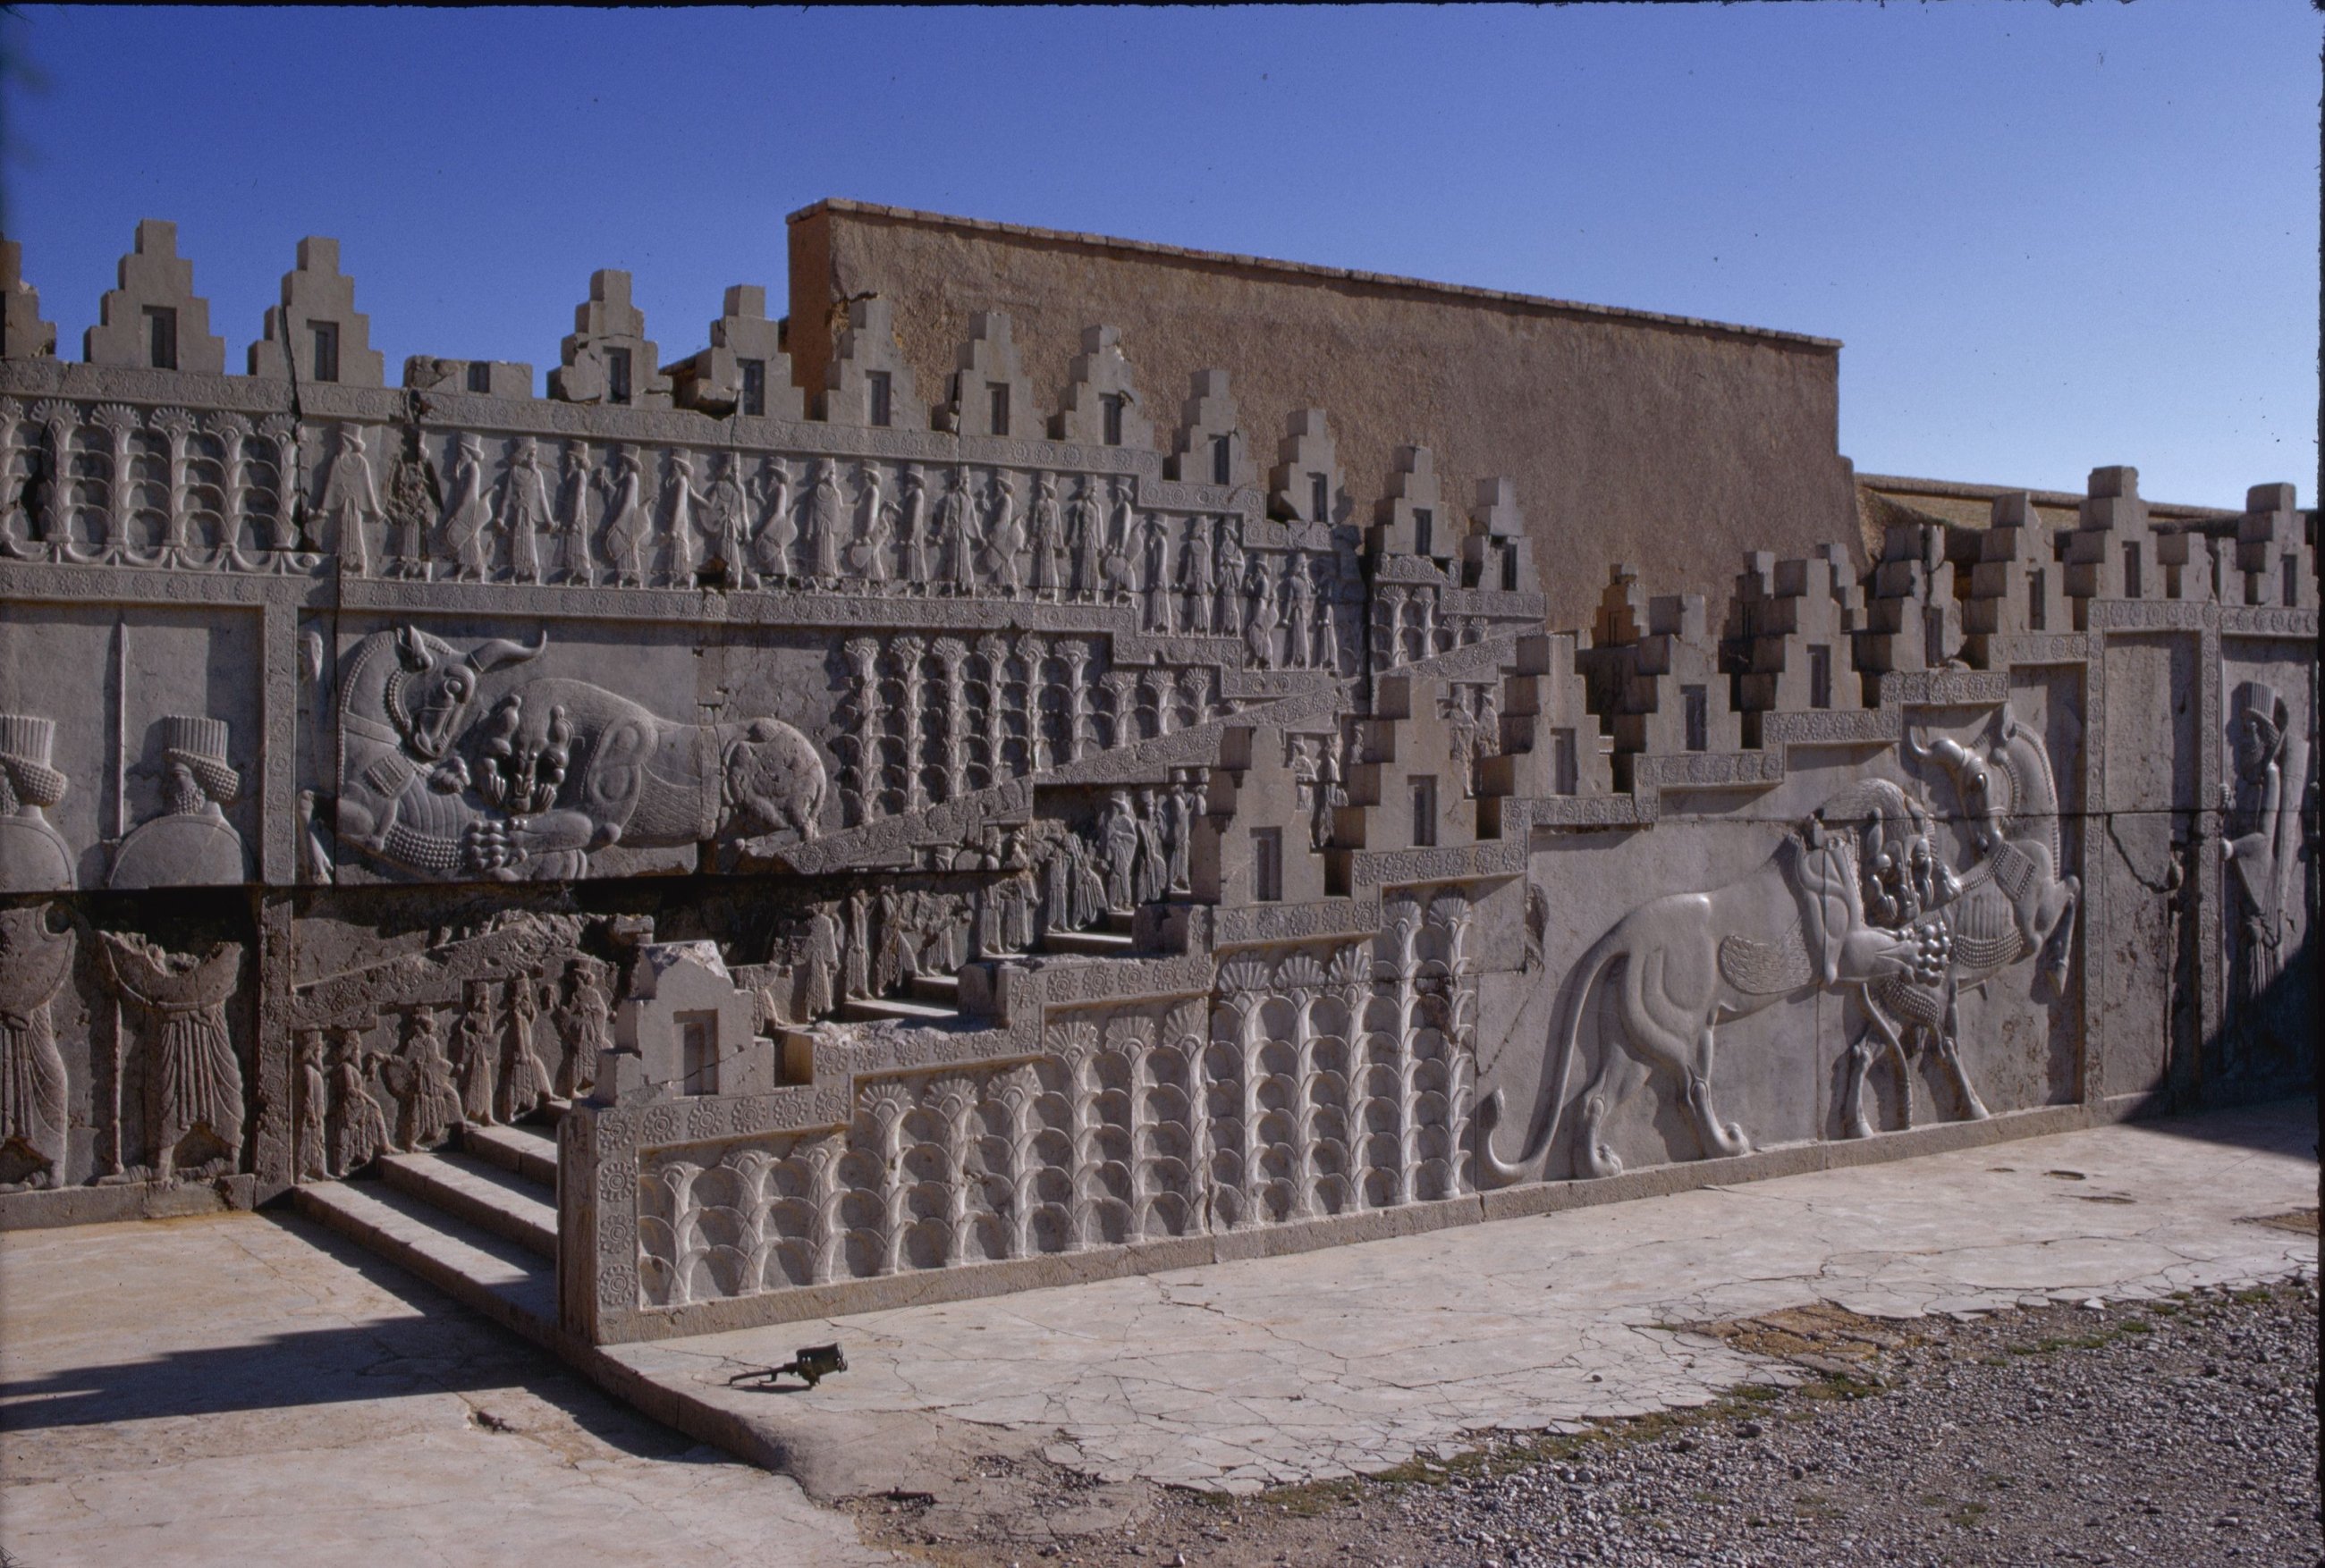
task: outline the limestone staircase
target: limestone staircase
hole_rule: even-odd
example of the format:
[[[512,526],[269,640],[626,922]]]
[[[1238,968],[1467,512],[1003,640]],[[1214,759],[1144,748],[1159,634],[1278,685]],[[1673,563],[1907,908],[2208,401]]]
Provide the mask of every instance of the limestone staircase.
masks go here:
[[[464,1305],[536,1342],[552,1346],[557,1333],[558,1153],[555,1127],[566,1106],[552,1101],[539,1116],[515,1125],[459,1126],[449,1145],[436,1151],[383,1155],[373,1175],[349,1180],[303,1184],[292,1192],[296,1211],[417,1276]],[[957,974],[916,975],[909,997],[848,999],[839,1011],[842,1019],[941,1027],[962,1020]],[[1135,956],[1132,915],[1110,914],[1098,929],[1047,932],[1039,952],[1121,959]]]
[[[558,1324],[556,1269],[558,1149],[553,1124],[564,1107],[553,1102],[542,1121],[509,1126],[461,1126],[451,1145],[434,1152],[385,1154],[378,1161],[375,1178],[302,1185],[292,1190],[296,1211],[412,1273],[478,1313],[537,1342],[551,1343]]]

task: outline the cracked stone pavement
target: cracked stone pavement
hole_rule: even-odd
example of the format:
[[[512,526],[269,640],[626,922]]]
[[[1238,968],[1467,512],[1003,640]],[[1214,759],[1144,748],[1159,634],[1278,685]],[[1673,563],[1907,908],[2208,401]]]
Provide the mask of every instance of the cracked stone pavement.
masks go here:
[[[940,1513],[1009,1514],[1063,1536],[1112,1526],[1144,1510],[1143,1482],[1229,1490],[1376,1469],[1463,1446],[1483,1428],[1535,1429],[1701,1402],[1740,1382],[1780,1380],[1790,1369],[1675,1327],[1822,1300],[1876,1316],[1983,1312],[2030,1300],[2117,1300],[2283,1277],[2316,1266],[2315,1237],[2249,1222],[2316,1204],[2315,1104],[2305,1102],[2065,1135],[1271,1259],[613,1350],[667,1404],[751,1429],[743,1443],[789,1472],[772,1476],[644,1419],[552,1360],[345,1242],[294,1219],[239,1215],[0,1235],[0,1541],[19,1563],[838,1563],[883,1561],[824,1500],[897,1488],[927,1491]],[[811,1393],[755,1394],[725,1379],[836,1338],[851,1367]],[[1103,1479],[1063,1496],[1019,1462],[1043,1456]]]
[[[840,1564],[892,1561],[860,1545],[853,1523],[810,1503],[792,1479],[772,1475],[640,1418],[547,1356],[329,1233],[294,1219],[235,1214],[0,1234],[0,1547],[26,1568],[77,1563],[377,1565],[597,1564]]]
[[[1013,1447],[1121,1482],[1138,1479],[1227,1490],[1379,1470],[1424,1453],[1450,1453],[1485,1428],[1538,1429],[1702,1403],[1742,1382],[1779,1380],[1787,1370],[1674,1327],[1821,1301],[1872,1316],[1982,1313],[2033,1302],[2144,1299],[2200,1286],[2246,1285],[2317,1267],[2315,1238],[2250,1222],[2318,1203],[2313,1101],[2130,1124],[1276,1258],[615,1349],[613,1355],[672,1392],[754,1421],[789,1452],[848,1447],[900,1419],[923,1435],[967,1424]],[[729,1390],[726,1379],[830,1339],[844,1345],[851,1370],[810,1392],[779,1396]],[[826,1467],[809,1488],[824,1496],[900,1484],[891,1440],[840,1462],[867,1484],[853,1485]]]

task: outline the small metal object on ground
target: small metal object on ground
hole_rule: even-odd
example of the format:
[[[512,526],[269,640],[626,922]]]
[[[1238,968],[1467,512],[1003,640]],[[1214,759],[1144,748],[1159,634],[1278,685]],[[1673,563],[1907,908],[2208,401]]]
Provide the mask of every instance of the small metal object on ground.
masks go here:
[[[825,1377],[846,1371],[848,1364],[840,1345],[833,1343],[800,1348],[791,1361],[769,1369],[741,1373],[728,1379],[729,1387],[754,1379],[760,1379],[762,1387],[772,1388],[779,1379],[788,1375],[798,1376],[808,1388],[813,1388]]]

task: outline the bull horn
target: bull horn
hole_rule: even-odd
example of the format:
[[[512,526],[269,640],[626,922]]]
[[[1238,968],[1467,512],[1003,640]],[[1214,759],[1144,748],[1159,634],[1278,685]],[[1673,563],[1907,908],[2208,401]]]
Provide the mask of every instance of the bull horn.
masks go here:
[[[467,661],[473,669],[484,673],[536,658],[546,650],[548,636],[544,626],[539,645],[529,649],[517,642],[504,639],[494,639],[480,644],[468,654]]]
[[[1925,764],[1931,759],[1929,745],[1919,737],[1919,733],[1908,726],[1904,730],[1901,739],[1901,748],[1908,758],[1917,764]]]

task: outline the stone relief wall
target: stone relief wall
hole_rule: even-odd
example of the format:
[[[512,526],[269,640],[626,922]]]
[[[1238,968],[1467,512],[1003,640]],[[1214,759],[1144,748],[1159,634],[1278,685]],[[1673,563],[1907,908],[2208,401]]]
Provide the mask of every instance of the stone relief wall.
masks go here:
[[[2307,1084],[2316,807],[2314,517],[2267,485],[2227,523],[2157,526],[2127,469],[2098,469],[2078,527],[2051,531],[2015,496],[1979,530],[1899,524],[1862,581],[1841,553],[1746,558],[1723,611],[1616,564],[1591,627],[1545,628],[1517,496],[1494,480],[1459,508],[1417,447],[1380,476],[1342,475],[1323,412],[1295,413],[1263,485],[1221,371],[1200,374],[1175,433],[1137,401],[1135,345],[1094,328],[1051,416],[1019,372],[1005,317],[982,317],[940,404],[916,409],[879,300],[858,302],[826,389],[797,388],[754,290],[733,290],[701,355],[664,366],[619,273],[598,274],[545,399],[526,367],[415,359],[399,392],[377,385],[335,246],[310,241],[244,376],[152,364],[116,333],[73,365],[30,351],[0,365],[0,1224],[134,1213],[141,1194],[205,1183],[243,1204],[509,1121],[560,1118],[560,1289],[569,1331],[602,1341],[838,1307],[901,1274],[997,1265],[1031,1282],[1057,1257],[1476,1207],[1499,1189],[2057,1106],[2155,1107]],[[127,291],[193,298],[166,226],[145,226]],[[300,346],[313,319],[335,327],[344,380]]]

